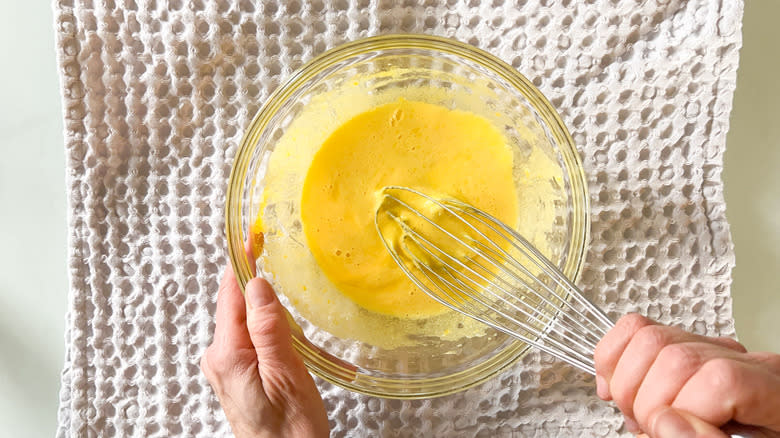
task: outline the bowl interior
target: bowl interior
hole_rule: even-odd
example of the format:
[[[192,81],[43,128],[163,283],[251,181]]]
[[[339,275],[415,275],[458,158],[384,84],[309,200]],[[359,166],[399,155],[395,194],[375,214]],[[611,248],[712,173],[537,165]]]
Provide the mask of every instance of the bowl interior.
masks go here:
[[[243,139],[231,177],[227,209],[228,237],[232,262],[242,285],[251,278],[243,243],[258,214],[263,214],[267,251],[290,251],[290,256],[305,254],[305,238],[300,220],[300,192],[305,174],[305,157],[299,164],[274,173],[274,149],[286,147],[296,154],[312,154],[334,129],[360,112],[402,98],[422,101],[480,114],[502,130],[515,154],[516,172],[527,172],[528,157],[541,154],[556,170],[537,183],[545,187],[522,201],[520,232],[557,264],[571,278],[578,276],[587,238],[587,197],[581,166],[569,134],[544,97],[525,78],[495,58],[463,44],[431,37],[396,36],[373,38],[342,46],[312,61],[280,88],[259,112]],[[355,309],[355,314],[334,325],[332,316],[324,317],[315,294],[301,294],[300,285],[314,280],[301,272],[312,263],[303,255],[281,266],[262,256],[257,267],[271,280],[289,313],[294,329],[294,343],[311,370],[325,379],[355,391],[396,398],[430,397],[457,391],[480,382],[514,362],[526,350],[526,345],[493,330],[473,330],[469,321],[458,321],[464,330],[450,337],[436,336],[431,328],[443,321],[401,321]],[[263,194],[273,185],[284,194],[270,204]],[[540,222],[534,211],[552,212]]]

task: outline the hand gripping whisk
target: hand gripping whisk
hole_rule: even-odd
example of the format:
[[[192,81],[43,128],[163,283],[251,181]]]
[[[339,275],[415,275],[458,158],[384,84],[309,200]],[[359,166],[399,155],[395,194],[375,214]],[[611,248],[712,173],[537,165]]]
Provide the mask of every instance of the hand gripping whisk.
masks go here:
[[[588,373],[594,374],[593,352],[598,341],[614,324],[605,314],[586,299],[581,292],[561,271],[522,236],[496,218],[466,203],[452,199],[439,199],[406,187],[394,186],[385,188],[375,218],[376,228],[387,249],[398,265],[417,286],[440,303],[537,348]]]
[[[560,270],[521,235],[496,218],[473,206],[454,199],[435,198],[410,188],[394,186],[385,188],[375,218],[376,228],[387,249],[398,265],[417,286],[440,303],[537,348],[590,374],[595,374],[593,356],[596,344],[614,324],[605,314],[586,299],[581,292]],[[764,437],[763,429],[731,422],[721,429],[733,438]]]

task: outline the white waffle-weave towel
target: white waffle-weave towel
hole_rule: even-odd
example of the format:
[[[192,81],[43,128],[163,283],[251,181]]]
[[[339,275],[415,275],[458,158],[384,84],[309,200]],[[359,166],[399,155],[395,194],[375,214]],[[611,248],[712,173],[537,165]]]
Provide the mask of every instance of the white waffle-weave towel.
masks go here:
[[[512,64],[548,96],[570,129],[584,161],[592,204],[592,242],[580,284],[613,318],[631,310],[708,335],[734,335],[729,288],[734,259],[722,192],[721,169],[741,42],[742,0],[433,0],[409,1],[363,0],[55,0],[55,21],[66,133],[70,288],[58,436],[228,436],[231,430],[197,364],[211,338],[217,281],[226,262],[222,205],[231,163],[244,127],[272,90],[298,66],[330,47],[368,35],[403,32],[426,33],[456,38],[489,51]],[[390,401],[356,395],[318,381],[328,407],[334,436],[603,436],[624,433],[617,409],[595,398],[593,381],[535,352],[500,377],[463,393],[426,401]]]

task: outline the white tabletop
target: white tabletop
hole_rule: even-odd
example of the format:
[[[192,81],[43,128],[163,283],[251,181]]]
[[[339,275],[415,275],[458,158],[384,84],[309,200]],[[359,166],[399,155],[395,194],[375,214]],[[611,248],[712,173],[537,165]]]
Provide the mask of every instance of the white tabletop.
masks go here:
[[[55,58],[52,13],[48,2],[23,2],[4,0],[0,3],[0,44],[3,60],[0,82],[0,143],[3,157],[0,161],[0,242],[0,332],[0,429],[4,436],[50,437],[55,431],[59,383],[64,351],[64,327],[68,287],[66,269],[65,171],[61,108]]]
[[[52,13],[48,2],[24,2],[0,0],[0,40],[4,60],[12,60],[17,66],[0,71],[0,144],[4,159],[0,161],[0,243],[5,250],[0,253],[0,369],[0,426],[4,436],[49,437],[55,432],[59,377],[64,351],[64,330],[68,285],[67,280],[64,163],[61,111],[55,58]],[[780,2],[747,2],[744,20],[744,40],[725,162],[727,212],[736,247],[737,263],[732,290],[738,334],[743,342],[751,349],[780,351],[780,319],[776,315],[780,307],[780,292],[775,281],[775,273],[780,265],[780,175],[775,171],[780,165],[780,85],[775,79],[780,63],[780,32],[774,22],[780,11]]]

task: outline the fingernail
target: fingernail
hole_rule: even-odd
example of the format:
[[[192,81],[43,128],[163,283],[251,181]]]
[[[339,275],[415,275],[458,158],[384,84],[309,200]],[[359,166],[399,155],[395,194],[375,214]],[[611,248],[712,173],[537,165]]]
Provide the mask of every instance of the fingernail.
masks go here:
[[[608,400],[609,396],[609,391],[608,384],[605,378],[600,375],[596,375],[597,395],[603,400]]]
[[[639,426],[637,422],[631,418],[625,416],[624,419],[626,427],[630,432],[635,434],[640,431],[640,430]]]
[[[274,298],[273,291],[262,279],[253,279],[246,285],[246,292],[247,300],[251,308],[264,306],[272,302]]]
[[[654,436],[662,438],[692,438],[696,436],[696,432],[692,425],[672,408],[668,408],[657,417],[653,426],[655,432]]]

